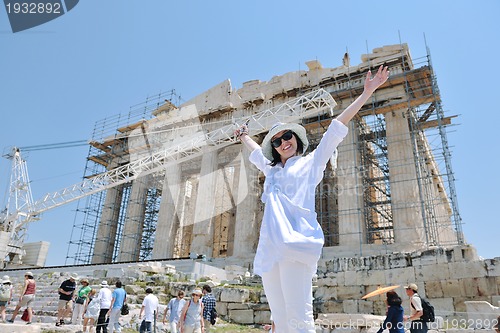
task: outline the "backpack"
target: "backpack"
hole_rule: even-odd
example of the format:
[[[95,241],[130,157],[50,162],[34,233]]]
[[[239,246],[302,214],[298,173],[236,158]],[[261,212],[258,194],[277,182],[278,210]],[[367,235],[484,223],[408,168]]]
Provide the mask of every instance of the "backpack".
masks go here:
[[[418,295],[421,301],[423,311],[423,315],[419,318],[423,321],[426,322],[434,322],[435,320],[435,315],[434,308],[430,303],[428,300],[423,298]],[[411,306],[414,307],[412,303],[411,302]]]
[[[10,300],[11,290],[11,286],[6,284],[1,284],[0,287],[0,301],[1,301],[5,302]]]
[[[216,321],[218,315],[215,307],[214,306],[211,310],[210,315],[210,321],[211,325],[215,325]]]

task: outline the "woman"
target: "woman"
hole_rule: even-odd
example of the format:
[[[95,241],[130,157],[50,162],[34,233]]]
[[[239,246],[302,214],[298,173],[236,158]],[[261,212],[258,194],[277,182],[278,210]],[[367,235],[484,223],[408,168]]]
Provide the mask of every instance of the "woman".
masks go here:
[[[2,323],[5,323],[6,319],[6,314],[5,310],[7,305],[10,304],[12,297],[12,283],[8,275],[4,275],[2,279],[2,283],[0,287],[1,290],[0,295],[0,309],[1,313]]]
[[[73,313],[72,316],[72,324],[76,325],[80,324],[83,317],[85,306],[87,302],[88,295],[91,290],[88,280],[84,278],[85,279],[81,279],[80,284],[82,285],[78,291],[75,296]]]
[[[266,294],[278,332],[315,332],[312,305],[312,278],[316,270],[324,241],[323,232],[316,218],[315,207],[315,188],[320,183],[327,163],[339,144],[347,134],[347,124],[354,116],[377,88],[381,86],[388,78],[388,68],[381,66],[373,79],[370,71],[367,73],[363,93],[336,118],[332,122],[315,150],[305,156],[300,156],[307,150],[308,142],[305,128],[297,124],[286,124],[278,123],[271,128],[262,143],[262,148],[250,138],[247,125],[240,126],[234,133],[251,152],[249,160],[266,175],[262,200],[265,204],[264,215],[261,226],[259,242],[254,262],[254,273],[261,276]]]
[[[91,289],[86,300],[85,306],[83,326],[83,332],[87,332],[87,326],[90,326],[89,332],[92,333],[94,332],[95,324],[98,318],[100,310],[100,299],[96,295],[96,289]]]
[[[196,288],[192,293],[192,299],[187,302],[184,306],[182,310],[179,322],[180,332],[183,333],[201,333],[204,331],[203,310],[203,305],[201,301],[202,293],[201,289]]]
[[[382,333],[383,329],[388,329],[390,333],[404,333],[404,323],[403,318],[404,310],[401,305],[402,301],[398,294],[394,291],[390,291],[386,293],[386,301],[388,308],[386,318],[377,333]]]
[[[28,311],[28,320],[26,324],[31,324],[32,318],[32,303],[35,301],[36,285],[32,272],[29,271],[24,274],[25,280],[24,284],[19,301],[15,308],[11,318],[8,322],[13,323],[18,313],[20,308],[26,306]]]

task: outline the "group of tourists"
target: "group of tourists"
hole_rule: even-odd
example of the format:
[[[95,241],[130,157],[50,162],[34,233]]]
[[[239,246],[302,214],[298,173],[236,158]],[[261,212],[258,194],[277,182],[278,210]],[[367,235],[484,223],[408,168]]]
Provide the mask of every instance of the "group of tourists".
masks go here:
[[[124,305],[126,306],[127,295],[121,282],[117,280],[113,292],[105,279],[101,282],[99,290],[91,288],[87,278],[79,278],[77,274],[71,274],[68,279],[62,282],[58,289],[59,296],[56,326],[61,326],[69,323],[73,325],[84,325],[81,332],[100,333],[121,333],[119,318],[124,313]],[[170,300],[163,314],[163,323],[169,322],[171,332],[194,333],[208,332],[211,325],[215,320],[216,313],[215,309],[216,303],[210,285],[204,285],[202,289],[194,289],[189,300],[184,300],[184,291],[179,290],[176,297]],[[22,318],[27,324],[31,324],[33,316],[33,310],[32,306],[35,299],[36,285],[32,272],[26,272],[24,284],[19,300],[10,319],[6,320],[6,308],[11,302],[13,298],[13,285],[8,275],[3,276],[0,287],[0,305],[1,319],[3,323],[13,323],[22,307],[26,308]],[[160,319],[159,310],[159,300],[148,287],[139,313],[140,325],[140,333],[153,332],[153,324]],[[67,318],[71,319],[68,323]]]

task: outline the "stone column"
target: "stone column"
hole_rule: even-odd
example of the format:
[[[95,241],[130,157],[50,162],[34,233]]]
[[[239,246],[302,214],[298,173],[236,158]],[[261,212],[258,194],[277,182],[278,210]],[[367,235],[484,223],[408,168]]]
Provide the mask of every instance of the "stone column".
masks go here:
[[[145,217],[145,212],[148,189],[148,183],[150,176],[144,176],[136,179],[132,182],[131,191],[127,208],[127,213],[125,218],[118,258],[118,262],[129,261],[139,261],[141,246],[143,229]]]
[[[238,173],[237,185],[237,195],[235,199],[237,204],[236,209],[235,220],[234,241],[231,247],[233,257],[246,258],[254,257],[259,237],[259,230],[256,215],[258,208],[259,193],[258,186],[258,170],[249,160],[250,151],[243,146],[240,163],[238,168],[239,172],[235,172],[235,177]]]
[[[168,167],[165,171],[161,202],[155,236],[155,241],[152,255],[152,259],[159,259],[174,258],[174,251],[175,239],[179,226],[179,218],[182,212],[180,206],[181,200],[180,196],[181,190],[181,165],[176,163]]]
[[[348,123],[349,131],[344,140],[339,147],[338,152],[337,170],[338,198],[339,222],[339,246],[353,246],[357,247],[366,242],[364,221],[363,216],[363,191],[362,178],[359,171],[356,167],[360,165],[360,154],[357,146],[357,142],[359,135],[359,131],[354,120]]]
[[[107,263],[111,263],[113,258],[113,254],[116,237],[119,216],[121,207],[121,203],[123,192],[123,185],[119,185],[108,189],[106,193],[105,201],[102,210],[101,217],[98,228],[94,245],[92,260],[92,264]]]
[[[195,177],[190,177],[185,180],[183,188],[183,193],[180,198],[183,198],[182,210],[182,214],[180,217],[180,225],[175,238],[174,255],[180,257],[188,257],[190,253],[192,238],[194,216],[194,212],[196,205],[196,200],[198,192],[198,179]]]
[[[420,204],[418,183],[412,141],[408,121],[405,110],[399,110],[394,112],[385,114],[390,183],[393,223],[395,242],[403,250],[413,250],[421,247],[425,241],[425,234],[424,230]]]
[[[211,256],[213,248],[213,219],[215,215],[215,198],[217,177],[218,155],[217,151],[213,150],[210,151],[211,147],[208,147],[202,158],[198,192],[195,210],[191,249],[190,252],[207,255],[207,258]]]

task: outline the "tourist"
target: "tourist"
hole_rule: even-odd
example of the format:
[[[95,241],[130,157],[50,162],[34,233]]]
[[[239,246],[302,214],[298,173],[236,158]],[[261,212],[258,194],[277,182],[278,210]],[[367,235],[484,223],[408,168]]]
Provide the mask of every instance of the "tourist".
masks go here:
[[[76,281],[79,277],[73,273],[67,280],[63,281],[58,290],[59,295],[58,310],[57,318],[56,322],[56,326],[64,325],[64,318],[69,315],[72,311],[73,305],[73,297],[76,287]]]
[[[204,332],[205,326],[204,328],[203,311],[203,304],[201,301],[202,292],[200,288],[196,288],[192,293],[192,297],[184,306],[182,310],[179,323],[179,327],[182,333],[200,333]]]
[[[2,279],[0,287],[0,307],[2,324],[6,322],[6,306],[9,305],[12,299],[12,283],[8,275],[4,275]]]
[[[20,294],[19,302],[16,306],[13,313],[11,319],[7,322],[13,323],[18,313],[20,308],[26,306],[28,313],[28,320],[26,324],[31,324],[32,320],[33,313],[32,309],[32,305],[35,299],[36,289],[36,285],[33,274],[30,270],[24,274],[25,279],[23,288]]]
[[[83,324],[83,332],[87,332],[87,326],[90,326],[89,332],[92,333],[94,332],[95,324],[99,316],[100,308],[100,299],[96,296],[97,292],[94,288],[89,293],[85,304],[85,308]]]
[[[88,295],[91,290],[91,288],[87,279],[80,279],[80,283],[82,286],[78,291],[75,296],[74,302],[74,306],[72,318],[72,324],[77,325],[81,323],[87,301]]]
[[[109,319],[108,328],[109,333],[115,332],[119,333],[121,332],[121,328],[119,320],[121,313],[121,309],[123,305],[126,300],[126,293],[122,286],[122,282],[118,280],[115,284],[116,288],[112,293],[112,298],[110,306],[107,315]]]
[[[171,333],[177,333],[177,328],[181,313],[185,303],[184,296],[184,291],[179,290],[176,297],[171,299],[168,303],[164,313],[163,320],[164,325],[166,321],[167,312],[169,315],[169,324]]]
[[[144,318],[140,326],[140,333],[152,333],[152,324],[158,318],[158,314],[159,302],[157,297],[153,294],[153,290],[150,288],[146,288],[146,296],[143,300],[141,309],[139,315],[139,321],[144,311]]]
[[[109,321],[106,317],[108,312],[110,308],[112,297],[112,293],[106,280],[101,282],[101,288],[98,295],[98,299],[100,300],[100,309],[98,318],[97,322],[97,326],[96,333],[100,333],[102,330],[102,333],[107,333],[107,326]]]
[[[405,317],[405,320],[411,320],[410,333],[427,333],[428,329],[427,324],[420,318],[423,314],[423,309],[421,299],[417,292],[418,288],[416,284],[412,283],[405,287],[406,293],[410,299],[410,315]]]
[[[401,307],[402,301],[398,294],[394,291],[390,291],[386,293],[386,303],[388,307],[387,311],[386,318],[377,333],[381,333],[385,330],[388,329],[390,333],[404,333],[404,322],[403,318],[404,310],[402,306]]]
[[[203,295],[202,301],[203,305],[203,315],[205,331],[207,332],[210,330],[213,311],[214,308],[215,310],[216,305],[216,301],[214,297],[211,293],[212,291],[210,286],[208,285],[204,285],[202,289]]]
[[[305,128],[298,124],[292,123],[288,124],[278,123],[273,126],[263,140],[261,148],[249,135],[248,125],[241,126],[234,133],[251,152],[249,159],[266,176],[262,197],[265,207],[260,232],[260,237],[254,261],[254,272],[262,277],[265,293],[269,303],[278,332],[315,332],[312,304],[312,278],[315,273],[324,242],[323,232],[316,218],[315,207],[315,187],[321,182],[325,168],[337,147],[346,135],[348,130],[346,126],[371,96],[376,89],[386,82],[388,75],[387,67],[380,66],[376,75],[372,79],[371,70],[367,73],[362,94],[336,118],[332,121],[315,150],[303,157],[307,150],[308,144]]]

